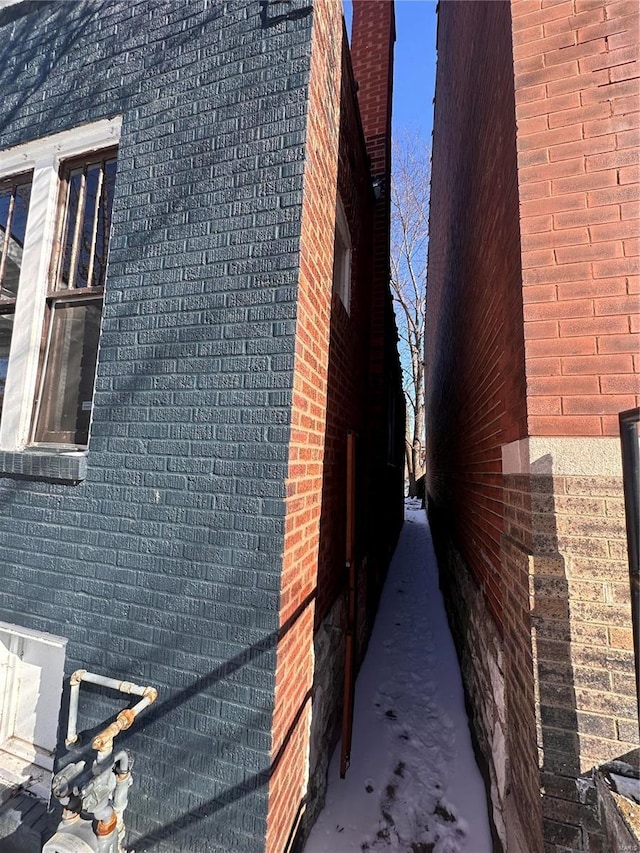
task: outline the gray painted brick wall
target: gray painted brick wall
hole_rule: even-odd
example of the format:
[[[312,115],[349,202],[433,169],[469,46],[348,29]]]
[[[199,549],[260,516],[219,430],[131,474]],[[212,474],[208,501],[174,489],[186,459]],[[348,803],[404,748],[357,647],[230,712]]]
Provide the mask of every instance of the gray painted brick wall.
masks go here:
[[[0,11],[0,149],[122,112],[123,118],[101,345],[86,480],[76,485],[6,477],[0,480],[0,620],[68,637],[66,676],[78,667],[157,686],[160,699],[120,741],[137,758],[128,817],[136,850],[256,852],[264,849],[271,724],[293,362],[298,259],[312,14],[301,0],[264,6],[257,0],[146,0],[121,2],[28,2]],[[79,724],[96,725],[122,705],[120,700],[83,687]],[[272,16],[295,12],[275,24]]]

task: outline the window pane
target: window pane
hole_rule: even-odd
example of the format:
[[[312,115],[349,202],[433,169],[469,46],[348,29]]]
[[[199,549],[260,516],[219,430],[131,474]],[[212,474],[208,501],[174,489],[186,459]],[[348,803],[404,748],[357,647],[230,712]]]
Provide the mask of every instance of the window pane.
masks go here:
[[[333,288],[333,290],[338,293],[345,307],[349,310],[349,286],[351,254],[350,250],[339,231],[336,230],[334,244]]]
[[[100,300],[73,305],[65,303],[54,303],[52,310],[51,327],[47,351],[39,413],[35,439],[44,442],[57,442],[86,445],[88,441],[88,434],[95,375],[102,304]]]
[[[17,292],[22,261],[22,257],[31,188],[31,183],[22,183],[8,188],[0,192],[0,275],[1,297],[15,299]],[[6,248],[6,259],[2,257]]]
[[[4,234],[8,217],[11,196],[12,194],[11,188],[8,189],[0,190],[0,225]]]
[[[347,248],[339,232],[336,230],[334,241],[333,279],[333,288],[336,292],[341,293],[341,288],[344,266],[344,260]]]
[[[26,230],[26,223],[29,206],[31,187],[31,183],[25,183],[16,187],[14,215],[13,213],[11,232],[14,239],[22,248],[24,241]]]
[[[69,287],[70,274],[76,224],[82,181],[82,169],[75,169],[69,175],[66,219],[62,245],[63,257],[61,268],[61,283],[64,288]]]
[[[97,224],[92,286],[97,287],[103,287],[105,283],[108,243],[111,224],[111,218],[116,172],[116,159],[111,159],[105,163],[105,168]]]
[[[80,242],[79,246],[74,287],[81,288],[88,286],[89,282],[89,268],[92,249],[96,209],[96,199],[101,185],[101,165],[92,165],[87,168],[86,174],[85,201],[81,227],[79,235]]]
[[[13,205],[13,188],[9,187],[10,188],[0,191],[0,288],[0,298],[5,295],[5,286],[4,281],[8,264],[8,259],[4,261],[5,244],[9,245],[7,242],[7,227],[9,223],[9,218]],[[8,291],[6,295],[11,296]]]
[[[9,357],[9,353],[13,327],[13,314],[2,314],[0,317],[0,413],[2,409]]]
[[[81,289],[87,287],[104,287],[108,245],[116,170],[116,159],[111,155],[103,160],[72,169],[68,176],[68,196],[61,250],[62,256],[57,289]]]

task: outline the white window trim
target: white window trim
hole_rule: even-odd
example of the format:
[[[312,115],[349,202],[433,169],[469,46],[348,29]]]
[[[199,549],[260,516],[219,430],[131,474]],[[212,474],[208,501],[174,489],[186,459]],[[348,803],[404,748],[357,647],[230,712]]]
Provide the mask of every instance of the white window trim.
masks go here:
[[[352,243],[347,219],[343,204],[338,196],[336,207],[336,220],[335,229],[346,248],[341,267],[338,271],[338,281],[335,283],[336,289],[345,308],[350,315]]]
[[[29,211],[27,220],[11,347],[8,365],[2,416],[0,423],[0,451],[19,452],[30,444],[32,422],[49,272],[57,222],[59,185],[59,169],[62,161],[117,145],[121,134],[122,116],[117,116],[20,145],[0,152],[0,180],[29,171],[33,172]]]

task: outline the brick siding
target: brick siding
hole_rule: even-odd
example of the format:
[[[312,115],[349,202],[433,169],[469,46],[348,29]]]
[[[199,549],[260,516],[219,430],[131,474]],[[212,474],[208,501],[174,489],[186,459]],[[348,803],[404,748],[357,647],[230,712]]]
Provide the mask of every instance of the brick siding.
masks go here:
[[[512,0],[521,226],[529,435],[618,435],[618,412],[638,406],[640,391],[639,267],[640,199],[640,85],[638,8],[632,2],[580,2],[551,5],[523,0]]]
[[[374,247],[371,298],[368,425],[365,440],[369,462],[365,490],[370,497],[365,523],[370,539],[367,568],[370,575],[371,610],[380,590],[402,522],[402,506],[398,499],[404,488],[404,429],[405,403],[401,388],[401,369],[396,345],[397,333],[390,289],[390,232],[391,212],[390,189],[391,151],[391,96],[393,84],[393,56],[395,40],[395,12],[392,0],[354,0],[351,52],[354,76],[358,87],[358,101],[372,178],[378,182],[378,195],[374,212]]]
[[[433,503],[445,513],[463,557],[487,595],[491,611],[500,624],[503,604],[500,585],[500,540],[503,524],[500,446],[524,436],[526,420],[517,185],[509,6],[503,2],[467,4],[441,3],[438,27],[438,57],[432,174],[432,199],[428,269],[426,340],[427,425],[427,488]],[[487,43],[493,49],[482,57],[482,75],[478,74],[478,54]]]
[[[391,410],[391,396],[402,397],[395,329],[383,326],[384,337],[371,333],[377,319],[374,307],[388,292],[388,232],[374,223],[387,211],[388,201],[375,200],[372,183],[372,164],[366,135],[369,119],[355,76],[345,30],[342,43],[337,191],[344,208],[351,246],[351,294],[346,307],[337,291],[332,296],[328,364],[326,431],[320,523],[314,652],[316,667],[314,679],[309,757],[309,788],[298,842],[303,842],[324,801],[331,748],[340,736],[344,694],[345,632],[348,616],[346,552],[347,492],[347,438],[350,431],[355,434],[355,568],[357,576],[355,667],[361,662],[374,620],[377,602],[388,559],[402,522],[402,466],[388,464],[389,423],[394,423],[396,434],[403,440],[403,403]],[[370,45],[368,85],[383,81],[384,102],[376,106],[386,112],[385,127],[389,126],[391,95],[389,63],[393,53],[393,4],[385,0],[367,4],[367,27],[359,14],[353,14],[352,49],[355,56],[372,28],[376,34],[375,44]],[[379,408],[381,441],[371,441],[370,417],[374,398]],[[396,368],[381,396],[376,384],[378,371]],[[379,166],[388,183],[389,161]],[[402,443],[395,457],[402,459]]]
[[[622,486],[620,479],[596,476],[515,475],[506,477],[505,499],[509,547],[505,547],[505,572],[520,578],[520,617],[530,621],[536,635],[525,660],[514,661],[518,673],[531,673],[530,692],[535,684],[537,702],[519,703],[530,714],[536,712],[538,760],[516,765],[516,772],[527,774],[530,801],[536,799],[529,776],[539,764],[545,849],[591,850],[604,842],[598,820],[591,768],[627,753],[637,745],[637,718]],[[514,588],[511,598],[519,597]]]
[[[367,493],[363,474],[369,467],[366,439],[371,325],[372,282],[374,273],[374,202],[370,170],[362,129],[348,46],[345,33],[341,58],[340,131],[337,190],[344,207],[352,246],[351,273],[351,298],[348,312],[337,292],[332,294],[328,369],[327,426],[322,493],[322,506],[316,611],[316,625],[320,624],[334,604],[337,597],[345,592],[347,444],[347,431],[356,432],[358,463],[356,492],[357,512],[361,520],[367,517],[368,509],[379,497]],[[360,522],[357,531],[359,556],[363,557],[371,551],[371,531]]]
[[[310,260],[309,303],[313,308],[303,338],[314,342],[323,336],[326,374],[323,385],[316,376],[304,385],[298,401],[303,420],[313,407],[318,393],[326,393],[326,417],[320,488],[316,493],[314,541],[317,571],[308,594],[315,597],[315,626],[316,666],[311,703],[312,715],[309,748],[309,783],[298,842],[308,833],[324,798],[330,749],[338,740],[343,700],[344,633],[346,626],[346,574],[347,432],[356,433],[356,556],[358,575],[358,666],[372,626],[381,580],[386,569],[388,554],[400,528],[401,481],[398,477],[388,492],[378,473],[387,467],[388,389],[380,405],[384,448],[370,442],[367,419],[370,413],[372,364],[398,363],[394,334],[372,336],[373,305],[388,288],[388,232],[373,225],[380,212],[372,188],[372,169],[365,137],[368,118],[358,101],[348,41],[341,18],[327,18],[324,25],[331,43],[313,51],[310,115],[318,118],[310,123],[308,146],[325,166],[320,170],[312,159],[305,181],[302,251],[305,246],[305,223],[309,223],[308,252]],[[379,78],[384,81],[385,100],[382,109],[390,115],[390,72],[386,62],[392,60],[393,28],[392,2],[368,3],[370,21],[376,21],[377,44],[371,45],[369,81]],[[351,246],[350,302],[347,307],[332,286],[336,191],[345,211]],[[359,16],[354,19],[352,40],[355,50],[365,34]],[[310,356],[311,368],[301,358],[300,371],[305,380],[318,362],[317,348]],[[370,519],[389,504],[393,509],[377,529]],[[306,752],[286,771],[287,779],[297,775],[307,758]],[[322,282],[322,311],[318,313],[318,282]],[[401,395],[399,371],[391,387]],[[388,179],[389,161],[379,166]],[[322,84],[313,89],[315,76]],[[381,271],[378,267],[379,257],[384,259]]]
[[[198,4],[149,0],[142,2],[93,4],[23,3],[1,10],[3,119],[0,146],[8,146],[119,113],[124,114],[87,478],[75,487],[22,479],[0,479],[2,588],[0,620],[68,637],[66,674],[79,667],[159,687],[159,700],[121,740],[137,758],[127,823],[136,850],[203,850],[259,853],[264,850],[285,517],[294,363],[301,213],[312,17],[302,2],[287,6],[289,20],[269,21],[282,8],[251,2]],[[117,707],[84,691],[79,724],[94,726]]]
[[[497,829],[505,847],[550,853],[604,849],[591,768],[628,752],[638,741],[617,413],[638,404],[637,228],[640,214],[637,9],[626,3],[512,0],[511,4],[491,3],[440,5],[427,314],[427,386],[431,409],[428,431],[430,509],[441,565],[451,572],[449,601],[459,631],[467,684],[474,697],[490,689],[499,709],[504,688],[506,754],[481,702],[476,718],[481,741],[488,749]],[[467,564],[505,639],[496,655],[494,626],[483,632],[477,591],[466,578]],[[499,664],[469,663],[465,642],[490,650]],[[500,792],[500,762],[505,764],[507,797]],[[514,278],[496,273],[509,258]],[[455,600],[456,589],[470,598],[463,606]],[[471,614],[470,629],[460,619],[466,607]],[[501,661],[503,682],[493,676]],[[499,218],[509,203],[510,221]],[[473,71],[483,66],[481,85]],[[502,76],[493,72],[500,56]],[[517,140],[517,175],[513,147]]]
[[[90,448],[78,486],[39,482],[37,474],[1,479],[0,498],[7,508],[0,537],[4,573],[0,620],[69,637],[66,674],[80,667],[158,686],[160,700],[121,740],[136,756],[136,783],[126,821],[137,850],[282,851],[293,839],[306,796],[315,630],[344,593],[344,521],[346,429],[359,433],[359,556],[378,573],[361,575],[361,636],[369,630],[384,568],[401,523],[401,465],[389,466],[387,434],[392,403],[401,419],[399,368],[388,288],[388,200],[378,207],[378,231],[373,231],[374,198],[339,1],[316,3],[205,2],[202,7],[160,0],[99,5],[25,3],[0,11],[6,47],[1,77],[5,109],[2,148],[117,113],[124,114]],[[337,188],[344,202],[353,244],[352,297],[349,316],[331,287]],[[82,694],[81,725],[98,724],[116,708],[88,691]],[[384,57],[392,59],[392,2],[376,6],[387,26]],[[365,420],[371,411],[381,412],[380,438],[372,443]],[[390,98],[391,72],[383,60],[384,91]]]

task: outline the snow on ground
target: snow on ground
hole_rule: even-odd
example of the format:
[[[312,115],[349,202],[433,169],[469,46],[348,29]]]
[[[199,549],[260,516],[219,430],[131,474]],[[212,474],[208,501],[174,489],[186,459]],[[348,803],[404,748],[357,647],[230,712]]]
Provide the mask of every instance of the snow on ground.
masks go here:
[[[367,654],[357,680],[351,764],[343,781],[339,777],[339,744],[331,761],[326,802],[303,853],[488,853],[492,850],[484,785],[473,754],[458,663],[438,585],[436,563],[425,513],[418,501],[406,500],[405,523],[387,579]]]

